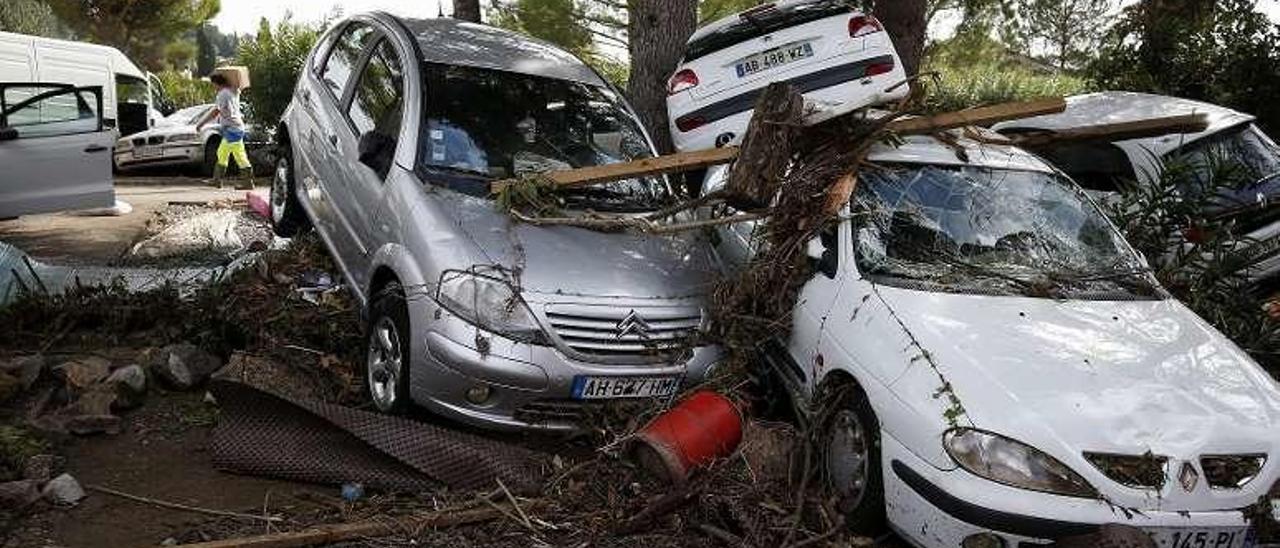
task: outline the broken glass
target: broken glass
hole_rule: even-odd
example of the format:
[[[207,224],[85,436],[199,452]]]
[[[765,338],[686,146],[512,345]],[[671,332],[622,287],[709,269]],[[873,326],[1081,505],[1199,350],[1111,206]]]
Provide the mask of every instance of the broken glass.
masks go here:
[[[864,275],[883,280],[907,280],[948,290],[1055,296],[1124,292],[1126,297],[1154,295],[1155,287],[1141,261],[1083,192],[1066,178],[1050,173],[963,166],[885,164],[864,169],[855,201],[855,258]]]

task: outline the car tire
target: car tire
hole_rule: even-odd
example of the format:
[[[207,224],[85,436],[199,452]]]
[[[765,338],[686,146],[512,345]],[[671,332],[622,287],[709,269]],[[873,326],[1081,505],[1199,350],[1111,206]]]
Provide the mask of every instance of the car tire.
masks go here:
[[[874,535],[882,532],[885,520],[884,492],[878,420],[864,392],[852,382],[832,386],[824,393],[819,416],[822,434],[818,457],[821,474],[827,487],[836,496],[836,509],[843,515],[845,526],[855,533]]]
[[[287,154],[283,154],[276,160],[276,169],[273,175],[269,199],[271,222],[275,234],[281,237],[291,237],[304,230],[309,226],[309,222],[298,199],[291,157]]]
[[[365,345],[366,352],[363,376],[365,391],[378,411],[390,414],[404,414],[411,405],[409,393],[410,355],[411,344],[407,305],[402,287],[397,282],[390,282],[375,295],[369,306]]]
[[[201,165],[201,174],[207,177],[212,177],[216,163],[217,150],[220,143],[220,137],[214,136],[208,140],[204,146],[204,152]]]

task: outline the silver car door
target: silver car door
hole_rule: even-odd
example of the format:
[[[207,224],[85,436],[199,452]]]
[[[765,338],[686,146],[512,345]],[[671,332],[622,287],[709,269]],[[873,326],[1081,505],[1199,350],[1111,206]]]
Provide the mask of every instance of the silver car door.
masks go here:
[[[67,210],[106,207],[114,205],[114,189],[111,168],[111,147],[115,139],[115,132],[104,127],[102,117],[101,88],[29,84],[0,83],[0,165],[5,168],[0,176],[0,218]]]
[[[404,112],[404,88],[403,65],[395,49],[389,41],[382,39],[375,46],[359,76],[344,118],[345,127],[339,129],[338,155],[347,160],[343,163],[345,188],[335,190],[342,193],[337,205],[344,217],[350,221],[360,248],[367,251],[377,249],[380,239],[385,237],[376,226],[378,209],[382,202],[386,179],[392,167]],[[362,284],[369,280],[357,279]]]
[[[366,252],[356,238],[353,224],[356,220],[347,217],[341,203],[346,197],[347,174],[346,163],[356,161],[342,156],[339,145],[340,132],[347,131],[348,124],[344,113],[356,75],[369,47],[378,35],[372,27],[360,22],[354,22],[341,30],[320,71],[320,92],[313,99],[314,130],[306,136],[305,146],[309,149],[317,172],[315,178],[324,215],[321,221],[331,245],[349,275],[356,276],[353,270]]]

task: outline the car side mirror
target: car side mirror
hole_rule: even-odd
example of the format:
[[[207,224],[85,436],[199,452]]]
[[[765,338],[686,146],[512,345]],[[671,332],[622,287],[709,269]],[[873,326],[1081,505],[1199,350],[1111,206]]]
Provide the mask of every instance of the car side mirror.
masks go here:
[[[19,138],[19,133],[17,129],[12,127],[4,126],[6,127],[0,127],[0,141],[6,141],[15,140]]]
[[[380,174],[385,174],[389,169],[391,156],[394,151],[394,139],[374,131],[369,131],[360,136],[358,143],[358,160]]]
[[[814,271],[819,272],[830,279],[834,279],[837,275],[838,263],[838,257],[835,249],[826,246],[821,238],[813,238],[806,245],[806,253],[809,259],[810,264]]]

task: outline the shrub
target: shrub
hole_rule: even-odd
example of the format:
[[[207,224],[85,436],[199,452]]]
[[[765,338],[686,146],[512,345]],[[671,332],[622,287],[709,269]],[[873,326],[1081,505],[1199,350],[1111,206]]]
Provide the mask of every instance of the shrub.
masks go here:
[[[306,57],[316,42],[322,29],[318,27],[295,23],[288,18],[271,27],[264,18],[256,37],[241,42],[239,50],[239,63],[249,68],[252,85],[244,94],[250,123],[272,136],[291,99]]]
[[[165,71],[157,74],[168,96],[172,99],[175,108],[180,109],[201,104],[213,103],[216,88],[206,80],[191,78],[174,71]]]
[[[1025,55],[1011,51],[1008,46],[983,34],[962,33],[951,39],[930,45],[921,73],[936,72],[936,77],[925,76],[925,85],[929,88],[925,106],[929,112],[945,112],[978,106],[1045,97],[1074,95],[1088,91],[1086,80]]]

